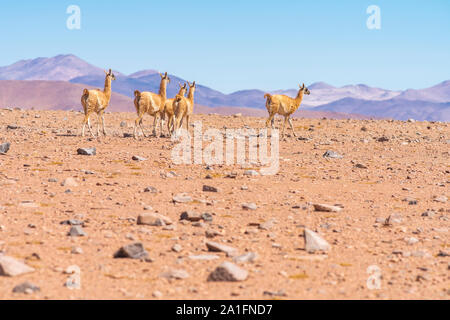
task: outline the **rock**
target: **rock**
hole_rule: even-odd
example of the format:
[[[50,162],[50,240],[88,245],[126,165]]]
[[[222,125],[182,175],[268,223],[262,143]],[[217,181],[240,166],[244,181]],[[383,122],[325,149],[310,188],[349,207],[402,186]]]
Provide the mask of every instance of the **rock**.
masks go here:
[[[135,243],[123,247],[118,250],[114,255],[114,258],[123,258],[140,259],[144,259],[148,257],[148,254],[141,243]]]
[[[40,291],[40,288],[37,286],[33,284],[28,282],[25,282],[13,288],[13,293],[24,293],[29,294]]]
[[[66,179],[65,178],[64,182],[61,183],[61,186],[70,187],[78,187],[78,184],[74,178],[70,177]]]
[[[144,213],[140,215],[139,215],[137,220],[137,224],[139,225],[160,226],[172,225],[172,220],[169,218],[165,216],[159,214],[153,213]]]
[[[127,123],[124,121],[123,120],[120,124],[120,127],[123,128],[127,126]]]
[[[315,211],[322,212],[339,212],[343,209],[342,208],[335,206],[323,204],[313,204]]]
[[[180,193],[182,194],[178,194],[173,197],[173,202],[176,203],[188,203],[193,201],[191,197],[188,194],[184,193]]]
[[[154,291],[152,294],[153,297],[156,298],[160,298],[164,295],[159,291]]]
[[[208,238],[213,238],[217,236],[222,236],[222,233],[219,232],[215,230],[208,230],[205,232],[205,236]]]
[[[268,296],[275,297],[286,297],[287,295],[284,290],[281,290],[277,292],[266,291],[265,290],[263,294]]]
[[[11,144],[9,143],[2,143],[4,144],[0,144],[0,154],[5,154],[9,151],[10,147]]]
[[[77,150],[78,155],[81,155],[92,156],[96,155],[96,148],[81,148]]]
[[[261,230],[265,230],[267,231],[273,228],[274,224],[274,221],[272,220],[270,220],[264,223],[259,224],[258,228]]]
[[[207,261],[216,260],[220,258],[220,257],[216,255],[193,255],[188,257],[190,258],[188,259],[195,260]]]
[[[365,165],[359,163],[355,165],[355,168],[363,169],[367,169],[369,168]]]
[[[389,138],[385,137],[381,137],[376,140],[379,142],[388,142],[389,140]]]
[[[176,244],[172,247],[172,251],[176,252],[177,253],[181,252],[182,250],[182,249],[181,245],[177,244]]]
[[[83,230],[81,226],[72,226],[72,227],[69,232],[68,235],[72,237],[80,237],[87,236],[86,232]]]
[[[203,213],[201,216],[202,219],[206,222],[212,222],[213,220],[213,216],[211,214],[207,213]]]
[[[446,203],[448,200],[449,199],[445,196],[439,196],[435,197],[433,201],[435,202]]]
[[[248,170],[244,172],[244,175],[249,176],[259,176],[259,173],[257,171],[253,170]]]
[[[15,130],[19,129],[19,126],[18,126],[14,124],[10,124],[12,125],[7,125],[7,129],[10,130]]]
[[[69,220],[66,220],[59,223],[62,225],[79,226],[83,226],[84,224],[84,222],[79,220],[73,219]]]
[[[147,161],[147,159],[139,156],[137,156],[136,155],[132,157],[132,160],[141,162],[143,161]]]
[[[242,208],[245,210],[252,210],[252,211],[257,209],[257,207],[255,203],[244,203],[243,205],[242,203]]]
[[[248,272],[234,264],[229,262],[224,262],[211,273],[208,278],[208,281],[214,281],[216,282],[221,281],[232,282],[241,281],[245,281],[248,276]]]
[[[148,193],[152,193],[154,194],[158,193],[158,190],[155,188],[151,186],[146,188],[145,187],[144,192]]]
[[[406,241],[408,245],[412,245],[418,243],[419,241],[418,239],[414,237],[409,237],[411,238],[407,238],[403,239],[405,240],[405,243]]]
[[[191,276],[184,270],[180,270],[174,269],[169,271],[168,271],[161,274],[160,277],[165,278],[169,280],[173,279],[177,280],[181,280],[189,278]]]
[[[205,243],[209,251],[214,252],[223,252],[227,254],[227,256],[228,256],[232,257],[237,255],[238,251],[237,249],[232,247],[228,246],[215,242],[210,241]]]
[[[83,254],[83,252],[82,248],[78,247],[74,247],[73,249],[72,247],[71,253],[74,254]]]
[[[258,258],[259,257],[257,253],[249,252],[249,253],[239,256],[233,258],[233,262],[238,263],[244,263],[251,262],[255,262]]]
[[[317,251],[327,251],[331,248],[328,242],[321,237],[316,233],[306,228],[305,228],[304,232],[305,244],[305,248],[308,253],[313,253]]]
[[[180,220],[186,220],[192,222],[196,222],[202,220],[202,216],[199,214],[195,212],[191,211],[186,211],[182,213],[180,217]]]
[[[219,192],[218,188],[206,185],[204,185],[203,188],[203,192],[212,192],[216,193]]]
[[[17,276],[28,273],[34,272],[35,270],[34,268],[30,267],[23,263],[11,257],[7,256],[0,255],[0,276],[5,276],[12,277]]]
[[[325,152],[323,156],[325,158],[330,158],[341,159],[344,157],[336,152],[329,150]]]

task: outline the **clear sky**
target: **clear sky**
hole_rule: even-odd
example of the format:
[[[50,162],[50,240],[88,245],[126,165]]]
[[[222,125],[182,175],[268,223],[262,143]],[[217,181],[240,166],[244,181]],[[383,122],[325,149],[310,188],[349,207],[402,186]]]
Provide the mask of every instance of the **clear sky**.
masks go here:
[[[158,69],[227,93],[242,89],[272,90],[294,88],[298,82],[312,83],[322,81],[338,86],[361,83],[388,89],[425,88],[450,78],[450,0],[407,1],[399,0],[316,0],[312,1],[262,0],[221,1],[209,0],[168,1],[130,0],[57,0],[1,0],[0,12],[1,45],[0,65],[8,65],[18,60],[72,53],[99,67],[112,68],[127,74],[144,69]],[[368,5],[378,5],[381,10],[381,30],[369,30],[365,24],[369,16],[366,12]],[[67,7],[73,4],[81,8],[81,30],[67,30]]]

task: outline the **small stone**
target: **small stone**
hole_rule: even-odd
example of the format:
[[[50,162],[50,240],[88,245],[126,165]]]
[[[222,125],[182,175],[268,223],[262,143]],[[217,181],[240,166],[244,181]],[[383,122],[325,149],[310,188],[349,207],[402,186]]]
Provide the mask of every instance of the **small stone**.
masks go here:
[[[188,273],[184,270],[180,270],[174,269],[167,272],[162,273],[160,276],[160,277],[165,278],[169,280],[171,279],[180,280],[186,279],[190,277],[189,273]]]
[[[5,276],[12,277],[17,276],[28,273],[34,272],[35,270],[34,268],[30,267],[23,263],[11,257],[7,256],[0,255],[0,276]]]
[[[359,163],[355,165],[355,168],[363,169],[367,169],[369,168],[365,165]]]
[[[216,255],[193,255],[188,257],[190,258],[188,259],[195,260],[207,261],[216,260],[220,258],[220,257]]]
[[[251,263],[255,262],[258,258],[259,257],[257,253],[249,252],[249,253],[233,258],[233,262],[238,263],[244,263],[251,262]]]
[[[316,233],[306,228],[305,228],[304,232],[305,242],[305,248],[307,252],[312,253],[316,252],[317,251],[327,251],[331,248],[328,242],[321,237]]]
[[[178,203],[188,203],[193,201],[191,197],[188,194],[184,193],[180,193],[182,194],[178,194],[173,197],[173,202]]]
[[[414,237],[409,237],[411,238],[405,238],[405,242],[406,241],[408,245],[413,245],[419,242],[419,240],[418,239]]]
[[[438,196],[434,198],[434,202],[446,203],[448,200],[449,199],[445,196]]]
[[[253,170],[246,170],[244,173],[244,175],[249,176],[259,176],[259,173],[257,171]]]
[[[73,249],[72,247],[71,253],[74,254],[83,254],[83,252],[82,248],[78,247],[74,247]]]
[[[389,140],[389,138],[385,137],[381,137],[376,140],[379,142],[388,142]]]
[[[153,213],[144,213],[140,215],[139,215],[137,220],[137,224],[139,225],[160,226],[172,225],[172,220],[169,218],[165,216],[159,214]]]
[[[180,217],[180,220],[186,220],[192,222],[196,222],[202,220],[202,216],[198,213],[191,211],[186,211],[182,213]]]
[[[28,282],[25,282],[13,288],[13,293],[24,293],[29,294],[40,291],[40,288],[37,286],[33,284]]]
[[[281,290],[277,292],[266,291],[262,294],[269,296],[274,297],[286,297],[287,295],[284,290]]]
[[[92,156],[96,155],[96,148],[81,148],[77,150],[78,155],[81,155]]]
[[[154,194],[158,193],[158,190],[155,188],[151,186],[150,186],[146,188],[145,187],[144,192],[148,193],[152,193]]]
[[[227,254],[227,256],[233,257],[237,255],[238,251],[237,249],[232,247],[215,242],[212,242],[210,241],[205,243],[209,251],[214,252],[223,252]]]
[[[147,161],[147,159],[143,157],[137,156],[136,155],[132,157],[132,160],[140,162],[145,161]]]
[[[273,228],[274,224],[274,222],[275,221],[272,220],[268,221],[264,223],[259,224],[258,228],[261,230],[265,230],[267,231]]]
[[[323,156],[324,158],[328,158],[341,159],[344,157],[336,152],[329,150],[325,152]]]
[[[224,262],[211,273],[208,278],[208,281],[224,281],[228,282],[245,281],[248,276],[248,272],[234,264],[229,262]]]
[[[252,211],[257,209],[257,205],[254,203],[243,203],[242,206],[243,209],[246,210],[252,210]]]
[[[79,220],[73,219],[69,220],[66,220],[61,222],[60,224],[62,225],[79,226],[83,226],[84,224],[84,222]]]
[[[213,216],[209,213],[203,213],[201,216],[202,219],[206,222],[212,222],[213,220]]]
[[[7,129],[10,130],[16,130],[20,127],[14,124],[9,124],[11,125],[7,125]]]
[[[127,126],[127,123],[124,121],[123,120],[120,124],[120,127],[123,128]]]
[[[148,258],[148,254],[141,243],[135,243],[123,247],[118,250],[114,255],[114,258],[124,258],[139,259],[143,259]]]
[[[222,236],[222,233],[219,232],[215,230],[208,230],[205,232],[205,236],[208,238],[215,238],[217,236]]]
[[[65,178],[64,182],[61,183],[61,186],[70,187],[78,187],[78,184],[74,178],[70,177],[66,179]]]
[[[2,143],[4,144],[0,144],[0,154],[5,154],[9,151],[11,144],[9,143]]]
[[[204,185],[203,188],[203,192],[211,192],[215,193],[219,192],[218,188],[212,186]]]
[[[152,294],[153,297],[156,298],[160,298],[164,295],[159,291],[154,291]]]
[[[182,250],[182,249],[181,245],[177,244],[176,244],[172,247],[172,251],[176,252],[177,253],[181,252]]]
[[[323,204],[314,204],[315,211],[322,212],[339,212],[343,209],[342,208],[335,206]]]
[[[69,232],[68,235],[72,237],[82,237],[87,236],[86,232],[83,230],[81,226],[72,226],[72,227]]]

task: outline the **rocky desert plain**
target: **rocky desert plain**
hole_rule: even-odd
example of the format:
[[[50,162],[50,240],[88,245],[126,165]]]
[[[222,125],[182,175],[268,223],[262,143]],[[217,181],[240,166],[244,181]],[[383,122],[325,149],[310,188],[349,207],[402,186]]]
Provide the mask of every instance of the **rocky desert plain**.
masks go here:
[[[257,166],[251,167],[219,165],[177,165],[172,162],[171,151],[176,144],[167,137],[132,138],[135,113],[106,113],[108,136],[95,139],[80,136],[83,116],[80,112],[0,109],[0,144],[11,143],[8,151],[0,157],[0,299],[154,299],[185,300],[208,299],[435,299],[448,300],[450,296],[449,186],[450,182],[450,127],[448,122],[369,120],[293,119],[298,138],[289,134],[279,142],[280,171],[272,176],[259,175]],[[202,120],[203,128],[263,128],[266,118],[195,114],[193,121]],[[96,148],[96,154],[91,156],[77,154],[79,148]],[[152,120],[147,115],[144,121],[148,133]],[[117,258],[118,253],[136,258]],[[92,124],[96,130],[96,116]]]

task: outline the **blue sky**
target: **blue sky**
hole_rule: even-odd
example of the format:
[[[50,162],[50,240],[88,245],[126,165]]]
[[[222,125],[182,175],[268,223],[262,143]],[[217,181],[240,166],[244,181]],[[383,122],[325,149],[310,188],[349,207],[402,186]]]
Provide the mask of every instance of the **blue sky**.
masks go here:
[[[0,10],[0,21],[2,48],[0,52],[0,65],[8,65],[18,60],[72,53],[97,66],[115,69],[127,74],[144,69],[158,69],[209,86],[227,93],[238,90],[256,88],[266,90],[294,88],[298,82],[313,83],[321,80],[337,86],[360,83],[390,89],[425,88],[450,78],[450,0],[413,1],[393,0],[293,1],[279,0],[275,1],[257,0],[228,1],[194,0],[189,1],[85,0],[56,1],[52,0],[2,0]],[[365,11],[369,5],[378,5],[381,10],[381,30],[370,30],[365,26],[368,15]],[[66,29],[67,7],[74,4],[81,8],[81,30]]]

